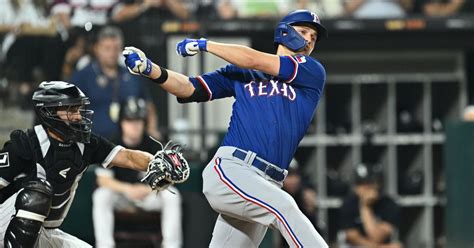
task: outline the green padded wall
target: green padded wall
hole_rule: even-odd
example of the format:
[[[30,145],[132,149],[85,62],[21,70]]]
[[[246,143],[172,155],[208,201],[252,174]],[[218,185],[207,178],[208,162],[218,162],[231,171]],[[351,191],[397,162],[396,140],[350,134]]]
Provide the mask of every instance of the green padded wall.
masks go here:
[[[470,248],[474,247],[474,122],[454,122],[448,124],[446,132],[445,153],[445,159],[446,181],[447,185],[446,194],[447,199],[446,212],[446,223],[447,247],[452,248]]]

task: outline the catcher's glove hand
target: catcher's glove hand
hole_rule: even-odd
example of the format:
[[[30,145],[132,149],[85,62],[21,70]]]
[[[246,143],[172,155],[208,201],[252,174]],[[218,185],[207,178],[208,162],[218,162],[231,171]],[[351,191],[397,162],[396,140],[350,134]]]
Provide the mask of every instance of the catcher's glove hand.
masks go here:
[[[181,183],[187,180],[189,176],[190,169],[188,163],[181,153],[181,145],[177,144],[174,144],[170,141],[169,143],[154,155],[154,159],[149,162],[148,168],[147,172],[145,176],[141,181],[146,183],[151,186],[152,189],[160,191],[165,189],[169,186],[176,183]]]

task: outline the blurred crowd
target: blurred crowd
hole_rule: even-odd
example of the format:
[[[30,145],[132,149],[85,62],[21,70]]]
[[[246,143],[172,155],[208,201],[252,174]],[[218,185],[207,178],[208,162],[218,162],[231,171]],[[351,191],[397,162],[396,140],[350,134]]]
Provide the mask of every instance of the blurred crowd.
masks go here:
[[[69,80],[75,72],[87,66],[95,57],[97,34],[101,27],[112,24],[119,27],[126,35],[121,42],[145,48],[145,52],[158,55],[159,60],[165,61],[162,47],[165,43],[164,36],[160,34],[160,22],[168,20],[187,20],[216,19],[229,20],[243,18],[279,18],[289,11],[302,8],[311,9],[324,18],[342,18],[346,17],[365,18],[396,18],[411,15],[424,15],[432,17],[446,16],[473,11],[473,1],[461,0],[256,0],[101,0],[0,0],[0,45],[0,95],[3,104],[10,104],[30,110],[29,101],[32,89],[40,82],[46,80]]]
[[[94,51],[98,30],[105,25],[117,25],[126,34],[124,42],[145,48],[150,54],[164,54],[160,49],[165,42],[161,35],[147,36],[151,27],[156,35],[159,20],[171,20],[222,19],[226,20],[242,18],[278,18],[291,10],[303,8],[314,10],[324,18],[334,18],[345,17],[366,18],[403,17],[407,15],[425,15],[435,17],[453,15],[473,11],[473,1],[460,0],[257,0],[99,0],[0,0],[1,7],[0,14],[0,95],[3,103],[30,109],[29,101],[32,89],[42,80],[69,80],[75,72],[85,67],[96,55]],[[165,60],[164,55],[157,59]]]

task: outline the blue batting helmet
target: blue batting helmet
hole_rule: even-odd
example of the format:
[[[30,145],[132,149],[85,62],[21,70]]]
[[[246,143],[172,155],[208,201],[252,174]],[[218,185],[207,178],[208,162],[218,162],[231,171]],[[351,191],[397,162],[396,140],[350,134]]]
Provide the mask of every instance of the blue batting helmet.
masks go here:
[[[290,13],[281,20],[278,25],[275,31],[274,38],[274,45],[281,44],[285,46],[294,51],[300,50],[306,46],[306,42],[304,38],[291,26],[300,24],[312,26],[317,32],[317,41],[321,40],[323,37],[327,37],[327,29],[322,25],[321,25],[319,17],[313,12],[306,10],[297,10]]]

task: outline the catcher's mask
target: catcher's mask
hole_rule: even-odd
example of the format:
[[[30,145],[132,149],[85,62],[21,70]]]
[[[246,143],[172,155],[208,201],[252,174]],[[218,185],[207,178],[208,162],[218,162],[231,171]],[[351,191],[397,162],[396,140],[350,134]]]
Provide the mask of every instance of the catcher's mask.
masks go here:
[[[303,25],[311,27],[317,31],[317,38],[316,42],[320,41],[323,37],[327,37],[327,29],[321,24],[318,16],[313,12],[306,10],[297,10],[290,13],[281,20],[278,24],[275,30],[274,37],[274,43],[277,47],[279,43],[294,51],[298,51],[302,49],[306,46],[307,42],[292,26],[297,25]]]
[[[90,102],[83,92],[79,88],[72,84],[61,81],[51,81],[49,82],[42,82],[34,93],[32,99],[34,103],[35,112],[41,124],[48,128],[66,142],[71,142],[89,143],[91,131],[93,111],[86,109],[86,106],[90,104]],[[64,110],[67,114],[67,120],[61,119],[58,115],[57,110]],[[70,117],[73,113],[79,111],[81,118],[74,119]]]

